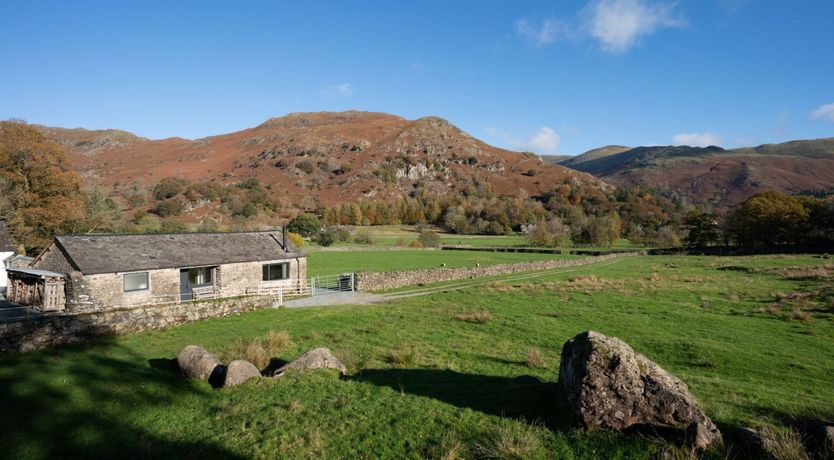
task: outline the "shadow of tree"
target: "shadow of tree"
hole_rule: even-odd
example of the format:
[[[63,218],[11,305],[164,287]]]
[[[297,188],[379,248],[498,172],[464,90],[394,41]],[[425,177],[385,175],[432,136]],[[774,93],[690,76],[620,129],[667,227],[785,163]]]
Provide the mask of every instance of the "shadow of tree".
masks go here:
[[[108,339],[99,339],[94,342],[69,346],[33,353],[0,355],[0,404],[4,415],[0,419],[0,444],[5,458],[195,458],[240,458],[236,454],[204,440],[187,441],[168,439],[142,428],[130,416],[140,411],[161,410],[181,398],[196,395],[209,390],[199,388],[181,377],[174,369],[169,360],[145,360],[130,350]]]
[[[348,378],[354,380],[392,388],[396,391],[436,399],[461,408],[468,408],[488,414],[539,422],[555,431],[564,431],[570,427],[570,415],[564,403],[561,387],[556,382],[541,382],[538,378],[531,376],[521,376],[513,378],[461,373],[449,370],[423,369],[366,369],[359,374]]]

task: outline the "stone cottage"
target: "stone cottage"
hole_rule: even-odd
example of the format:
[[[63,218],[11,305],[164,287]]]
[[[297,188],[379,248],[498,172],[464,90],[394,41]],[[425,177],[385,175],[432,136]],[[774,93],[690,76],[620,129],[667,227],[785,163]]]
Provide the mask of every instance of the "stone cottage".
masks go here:
[[[285,292],[304,289],[306,276],[306,255],[290,242],[283,231],[259,232],[158,234],[76,235],[59,236],[32,262],[32,268],[65,274],[66,310],[70,312],[98,311],[144,305],[234,296],[281,287]]]

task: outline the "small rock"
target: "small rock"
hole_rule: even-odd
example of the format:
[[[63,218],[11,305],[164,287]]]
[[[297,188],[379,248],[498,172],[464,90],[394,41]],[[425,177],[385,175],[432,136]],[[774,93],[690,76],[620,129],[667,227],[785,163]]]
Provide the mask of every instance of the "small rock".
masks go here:
[[[179,352],[177,359],[178,365],[185,376],[189,378],[208,381],[217,366],[223,365],[216,357],[201,347],[193,345],[189,345]]]
[[[273,376],[278,377],[288,370],[293,369],[318,369],[329,368],[338,369],[342,375],[346,374],[346,368],[331,352],[328,348],[321,347],[308,351],[295,360],[281,367],[274,372]]]
[[[705,448],[716,443],[721,443],[721,433],[709,418],[702,411],[684,383],[641,354],[637,353],[625,342],[593,331],[589,331],[578,335],[564,344],[561,356],[559,380],[564,389],[568,404],[575,418],[586,427],[622,430],[630,427],[649,426],[664,430],[676,431],[691,444],[699,448]]]
[[[234,360],[227,367],[225,377],[223,384],[224,387],[232,387],[243,383],[250,379],[261,377],[261,374],[255,365],[245,360]]]

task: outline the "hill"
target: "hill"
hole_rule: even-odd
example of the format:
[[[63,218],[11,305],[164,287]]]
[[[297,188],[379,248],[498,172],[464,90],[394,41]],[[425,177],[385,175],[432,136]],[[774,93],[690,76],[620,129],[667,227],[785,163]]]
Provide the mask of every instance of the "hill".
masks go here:
[[[590,150],[580,155],[567,158],[559,163],[568,167],[573,167],[581,163],[594,160],[623,152],[629,150],[630,147],[615,145],[610,145],[608,146],[602,147]]]
[[[794,193],[834,189],[834,138],[796,141],[728,150],[713,146],[705,148],[682,146],[639,147],[590,159],[562,163],[578,170],[590,173],[612,184],[627,187],[641,186],[653,187],[692,203],[723,207],[734,206],[757,192],[774,189]]]
[[[345,112],[296,113],[270,119],[255,127],[235,132],[193,140],[178,138],[150,140],[119,130],[96,131],[41,127],[48,137],[60,143],[69,153],[73,166],[91,183],[107,187],[147,187],[168,176],[197,180],[234,183],[257,177],[265,185],[280,190],[291,200],[330,204],[366,198],[381,198],[407,195],[419,181],[434,193],[459,192],[474,184],[488,182],[499,195],[516,195],[521,191],[532,196],[540,195],[565,181],[602,188],[607,185],[587,174],[544,162],[541,158],[494,147],[472,137],[444,119],[432,116],[411,120],[383,113],[349,111]]]

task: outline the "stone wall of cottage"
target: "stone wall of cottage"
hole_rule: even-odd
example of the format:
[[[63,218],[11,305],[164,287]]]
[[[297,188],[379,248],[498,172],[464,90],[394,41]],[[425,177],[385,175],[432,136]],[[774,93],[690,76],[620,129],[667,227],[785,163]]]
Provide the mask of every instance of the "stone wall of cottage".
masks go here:
[[[149,290],[124,292],[124,274],[132,272],[86,275],[74,270],[58,248],[53,245],[44,255],[37,267],[67,274],[66,293],[67,302],[66,311],[70,313],[92,312],[116,309],[130,308],[143,305],[173,302],[179,299],[180,291],[180,269],[146,270],[149,274]],[[214,279],[219,296],[225,297],[243,295],[253,288],[257,288],[261,285],[273,287],[306,285],[307,267],[306,258],[297,259],[226,264],[219,266]],[[265,264],[290,262],[290,278],[285,280],[262,282],[262,266]]]
[[[71,263],[60,248],[54,243],[49,245],[39,257],[33,262],[33,268],[47,270],[59,273],[68,274],[75,270]]]
[[[93,337],[114,335],[160,328],[216,317],[221,317],[273,306],[273,299],[269,297],[245,297],[140,307],[91,313],[54,315],[12,322],[0,323],[0,352],[11,351],[31,351],[55,345],[74,342]]]
[[[243,263],[227,264],[220,267],[220,291],[222,295],[238,295],[246,293],[248,289],[257,288],[261,285],[271,287],[297,287],[301,285],[306,285],[307,269],[306,258],[285,260],[263,261]],[[262,281],[262,265],[290,262],[290,276],[288,280]]]
[[[72,312],[86,312],[128,308],[135,306],[155,303],[174,302],[178,300],[180,288],[180,275],[179,269],[165,269],[161,270],[149,270],[149,290],[124,292],[124,273],[113,273],[86,275],[76,272],[71,272],[67,300],[67,311]]]
[[[540,270],[575,267],[586,265],[608,260],[636,255],[636,253],[615,253],[576,259],[566,259],[493,265],[482,267],[452,268],[442,268],[387,272],[360,272],[355,274],[355,286],[357,291],[379,291],[417,285],[465,279],[495,276]]]

